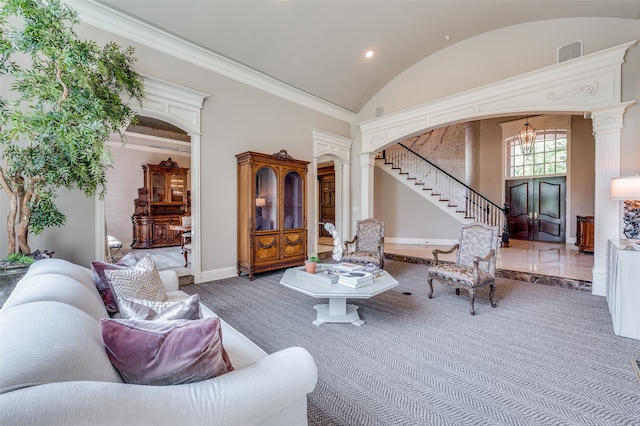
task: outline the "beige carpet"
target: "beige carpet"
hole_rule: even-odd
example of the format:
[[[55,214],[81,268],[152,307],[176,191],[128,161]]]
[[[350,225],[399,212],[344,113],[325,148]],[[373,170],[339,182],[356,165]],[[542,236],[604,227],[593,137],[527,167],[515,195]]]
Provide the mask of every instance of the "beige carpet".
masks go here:
[[[202,301],[227,322],[269,353],[291,346],[302,346],[312,354],[319,368],[319,382],[309,397],[309,425],[640,425],[640,387],[629,359],[640,359],[640,341],[614,336],[606,299],[580,291],[498,278],[496,291],[497,309],[490,308],[488,290],[477,292],[475,316],[469,315],[469,295],[456,296],[453,290],[434,284],[434,299],[428,299],[425,278],[427,266],[389,260],[384,266],[400,283],[397,287],[370,299],[354,301],[365,324],[359,327],[348,324],[313,325],[315,304],[327,302],[291,290],[279,284],[283,271],[257,274],[252,282],[243,276],[183,287],[188,294],[199,293]]]

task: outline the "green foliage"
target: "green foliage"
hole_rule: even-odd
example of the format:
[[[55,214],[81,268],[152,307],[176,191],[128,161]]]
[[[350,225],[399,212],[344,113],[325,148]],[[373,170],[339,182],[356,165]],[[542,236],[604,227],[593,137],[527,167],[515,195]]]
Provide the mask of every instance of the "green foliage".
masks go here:
[[[316,262],[316,263],[320,261],[319,257],[315,256],[310,256],[308,260],[311,262]]]
[[[111,152],[106,144],[113,132],[123,138],[123,132],[136,113],[128,104],[132,100],[142,103],[143,95],[143,79],[134,69],[135,58],[131,47],[121,50],[117,44],[109,43],[101,48],[94,42],[79,39],[72,27],[79,22],[76,12],[57,0],[2,0],[0,14],[3,31],[0,40],[0,78],[8,78],[12,82],[9,97],[0,99],[0,183],[10,199],[15,196],[19,211],[18,217],[29,219],[28,229],[35,234],[41,233],[46,227],[63,225],[66,218],[55,206],[56,188],[80,189],[87,196],[104,195],[107,168],[112,164]],[[21,21],[17,26],[10,26],[16,19]]]
[[[18,263],[26,265],[29,265],[35,262],[35,259],[31,256],[21,253],[10,253],[4,260],[4,262],[13,263]]]

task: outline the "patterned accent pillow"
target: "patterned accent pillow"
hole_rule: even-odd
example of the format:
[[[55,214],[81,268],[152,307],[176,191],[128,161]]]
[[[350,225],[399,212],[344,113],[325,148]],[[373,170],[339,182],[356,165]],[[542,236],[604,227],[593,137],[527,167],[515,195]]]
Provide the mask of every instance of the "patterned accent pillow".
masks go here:
[[[132,253],[128,253],[115,264],[98,261],[91,262],[91,266],[94,282],[100,294],[108,313],[113,314],[118,312],[118,308],[117,303],[112,291],[105,273],[106,270],[115,269],[125,269],[133,266],[136,264],[136,260]]]
[[[177,320],[181,319],[192,320],[196,320],[201,318],[200,305],[200,299],[198,294],[194,294],[188,298],[177,302],[159,302],[140,299],[118,298],[118,303],[120,314],[120,318],[125,319],[150,320]]]
[[[167,300],[167,295],[154,261],[151,256],[148,254],[134,266],[130,268],[114,270],[106,270],[105,274],[108,280],[110,286],[116,298],[144,299],[161,302]]]
[[[202,320],[152,321],[121,319],[101,319],[102,334],[107,354],[111,362],[118,370],[126,383],[163,386],[197,382],[221,375],[233,370],[232,366],[222,344],[222,334],[219,317],[209,317]]]

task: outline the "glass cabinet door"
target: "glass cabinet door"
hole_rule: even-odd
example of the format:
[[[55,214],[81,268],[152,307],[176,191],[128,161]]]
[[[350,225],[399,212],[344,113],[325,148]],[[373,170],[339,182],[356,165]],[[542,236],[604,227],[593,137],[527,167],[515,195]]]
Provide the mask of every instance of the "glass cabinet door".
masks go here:
[[[185,180],[186,176],[182,175],[171,175],[171,184],[170,191],[171,199],[166,201],[179,202],[185,202]]]
[[[303,197],[302,178],[296,171],[291,171],[286,174],[284,181],[284,229],[302,228]]]
[[[255,186],[256,190],[255,195],[255,205],[256,209],[255,226],[255,230],[273,230],[278,229],[278,203],[277,180],[275,171],[269,167],[262,167],[257,171],[255,179],[256,179]]]
[[[154,173],[152,176],[152,202],[161,202],[165,201],[166,180],[165,175],[161,174]],[[166,200],[167,201],[171,200]]]

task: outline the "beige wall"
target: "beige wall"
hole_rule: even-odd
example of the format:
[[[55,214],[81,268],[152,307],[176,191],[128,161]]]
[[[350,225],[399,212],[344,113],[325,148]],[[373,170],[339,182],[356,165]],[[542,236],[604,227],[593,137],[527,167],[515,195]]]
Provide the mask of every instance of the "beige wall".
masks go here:
[[[578,116],[573,116],[571,123],[572,128],[571,135],[571,159],[570,163],[571,177],[571,212],[573,217],[567,219],[568,223],[571,227],[571,232],[567,229],[567,234],[575,238],[576,232],[576,220],[575,215],[586,216],[594,214],[595,171],[595,140],[592,133],[592,125],[591,120]]]
[[[202,111],[201,158],[192,160],[201,163],[201,215],[202,271],[236,267],[236,154],[249,150],[270,153],[285,149],[296,159],[312,161],[313,149],[311,129],[316,128],[349,137],[349,124],[223,77],[150,49],[88,26],[79,28],[79,36],[92,39],[102,45],[111,40],[123,46],[134,45],[138,60],[136,66],[138,72],[209,94]],[[60,207],[73,218],[73,225],[47,231],[44,245],[33,244],[34,248],[44,247],[55,250],[58,256],[86,266],[95,258],[95,200],[64,193],[60,198]],[[6,232],[3,227],[0,237],[6,250]],[[6,218],[6,200],[0,208]],[[141,177],[135,177],[136,185],[140,186]],[[308,179],[309,195],[313,183]]]
[[[398,238],[406,240],[415,240],[414,244],[426,244],[426,241],[436,239],[451,239],[451,235],[458,235],[460,223],[444,213],[437,207],[409,188],[401,184],[381,168],[375,167],[374,183],[376,192],[374,204],[375,218],[385,222],[385,238]]]

